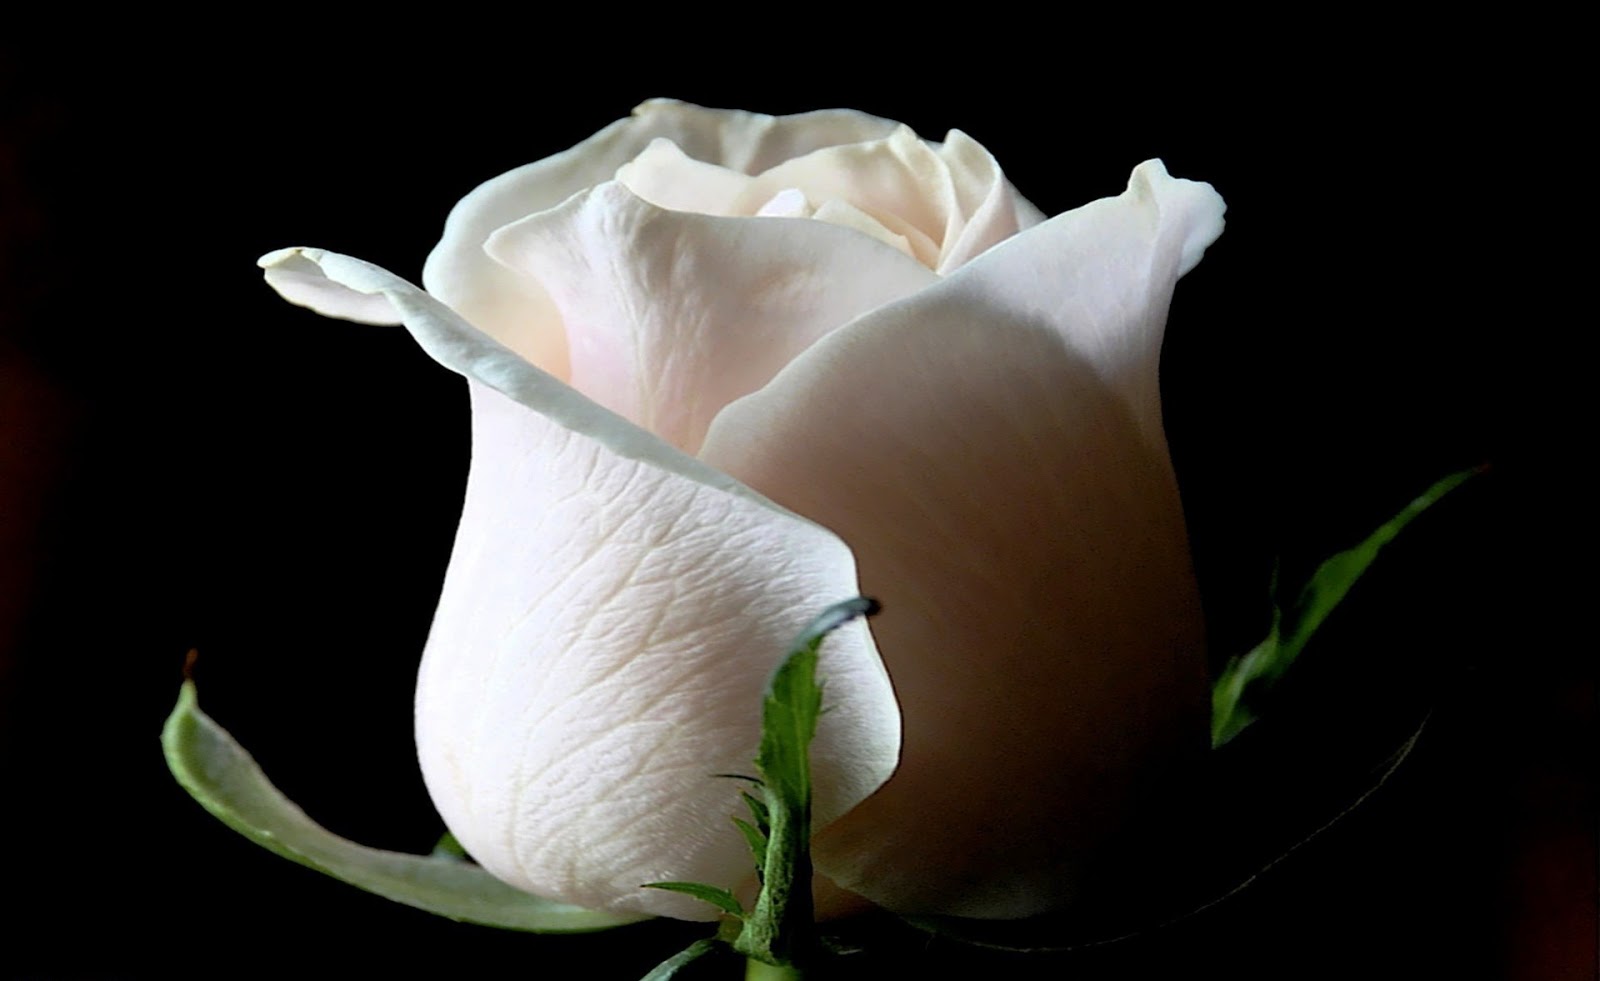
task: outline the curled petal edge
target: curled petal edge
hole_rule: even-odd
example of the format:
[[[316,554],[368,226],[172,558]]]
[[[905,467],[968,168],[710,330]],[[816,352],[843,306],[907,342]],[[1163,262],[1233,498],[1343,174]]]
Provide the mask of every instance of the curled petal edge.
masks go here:
[[[614,452],[758,503],[809,525],[814,523],[781,507],[736,480],[704,464],[574,391],[560,380],[533,365],[406,280],[378,266],[352,257],[316,248],[290,247],[266,254],[258,260],[267,281],[285,300],[331,317],[373,324],[403,324],[424,351],[446,368],[480,382],[571,431],[592,438]]]

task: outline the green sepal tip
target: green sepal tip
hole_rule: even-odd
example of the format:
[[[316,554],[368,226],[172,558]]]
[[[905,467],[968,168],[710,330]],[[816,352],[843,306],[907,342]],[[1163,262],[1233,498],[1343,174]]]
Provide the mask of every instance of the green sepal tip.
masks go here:
[[[506,929],[542,933],[590,932],[633,923],[643,918],[589,910],[527,894],[506,884],[464,859],[465,855],[448,835],[429,857],[366,847],[327,831],[275,788],[247,751],[228,732],[200,710],[193,680],[185,682],[160,737],[167,763],[178,783],[216,818],[255,843],[283,857],[386,898],[451,919]]]

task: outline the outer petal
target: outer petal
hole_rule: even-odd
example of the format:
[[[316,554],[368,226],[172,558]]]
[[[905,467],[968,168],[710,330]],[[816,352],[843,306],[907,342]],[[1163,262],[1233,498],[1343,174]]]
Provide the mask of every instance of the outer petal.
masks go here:
[[[421,669],[417,699],[418,748],[425,780],[449,828],[490,872],[531,892],[591,908],[709,919],[709,907],[683,896],[638,888],[647,881],[689,879],[734,887],[751,871],[747,847],[728,819],[739,812],[738,786],[711,774],[747,771],[759,738],[759,695],[790,640],[821,605],[857,592],[851,552],[835,536],[676,451],[530,366],[418,289],[367,263],[311,249],[272,254],[265,261],[320,269],[330,284],[363,296],[385,296],[428,352],[473,379],[474,453],[462,523]],[[855,805],[893,772],[899,744],[896,702],[865,626],[855,625],[831,639],[822,663],[832,701],[815,749],[819,827]]]
[[[713,417],[729,402],[757,389],[819,338],[866,312],[919,291],[938,277],[906,254],[855,230],[825,222],[775,218],[730,218],[665,210],[642,199],[618,182],[608,182],[553,209],[504,228],[489,239],[488,252],[507,267],[545,284],[571,333],[571,384],[584,394],[688,452],[696,451]]]
[[[281,295],[291,302],[308,308],[324,316],[371,324],[391,325],[400,323],[400,317],[388,299],[381,294],[366,294],[355,292],[337,283],[331,282],[316,262],[302,254],[303,250],[290,248],[269,253],[260,260],[266,281]]]
[[[840,884],[895,910],[1013,918],[1055,908],[1128,870],[1101,863],[1125,861],[1148,843],[1109,845],[1146,790],[1139,781],[1206,749],[1207,696],[1201,616],[1179,501],[1154,402],[1156,357],[1172,285],[1220,230],[1221,200],[1206,186],[1170,180],[1157,163],[1136,170],[1128,192],[1049,221],[1000,245],[935,286],[828,336],[757,393],[726,408],[708,435],[701,458],[840,533],[855,548],[865,586],[886,605],[873,627],[901,700],[906,739],[901,767],[881,791],[817,838],[817,867]],[[1059,815],[1060,827],[1041,830],[1044,815]]]
[[[478,187],[453,208],[441,241],[428,258],[422,278],[429,291],[472,323],[538,366],[563,378],[566,373],[566,340],[558,317],[539,283],[495,264],[483,251],[484,242],[499,227],[561,203],[573,194],[607,180],[657,138],[670,139],[692,157],[746,173],[758,173],[783,160],[827,146],[876,138],[893,131],[895,123],[854,111],[830,110],[782,117],[709,109],[668,100],[652,100],[638,107],[630,117],[617,122],[569,150],[506,173]]]

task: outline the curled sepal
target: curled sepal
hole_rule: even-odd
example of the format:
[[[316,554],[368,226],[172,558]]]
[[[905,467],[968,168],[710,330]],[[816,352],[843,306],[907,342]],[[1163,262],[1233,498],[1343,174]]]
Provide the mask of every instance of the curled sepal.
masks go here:
[[[1219,748],[1256,720],[1259,703],[1294,662],[1313,635],[1377,557],[1381,549],[1420,514],[1483,468],[1455,473],[1439,480],[1355,547],[1335,554],[1322,563],[1289,606],[1283,606],[1275,594],[1270,628],[1266,637],[1245,655],[1232,657],[1213,687],[1212,745]]]
[[[274,787],[252,757],[232,736],[198,708],[195,685],[187,680],[163,729],[162,742],[167,764],[180,785],[218,819],[256,843],[284,857],[391,900],[455,920],[520,931],[557,933],[601,930],[634,922],[642,918],[593,911],[548,900],[514,889],[457,856],[437,851],[431,856],[410,855],[363,846],[333,834],[316,823]]]
[[[731,916],[742,918],[745,913],[738,898],[729,890],[703,883],[676,881],[664,881],[644,884],[643,888],[657,889],[685,894],[711,904]]]
[[[805,956],[813,938],[812,867],[809,851],[813,795],[808,752],[822,711],[822,688],[816,676],[819,649],[826,635],[852,620],[878,613],[878,603],[871,598],[857,597],[828,607],[803,630],[768,685],[763,704],[762,737],[756,761],[761,774],[764,807],[751,806],[766,846],[759,894],[732,946],[753,960],[772,965],[788,965]]]
[[[761,740],[755,762],[761,777],[751,778],[761,797],[741,792],[755,823],[733,819],[754,854],[760,887],[753,907],[747,911],[730,891],[699,882],[655,882],[644,887],[689,894],[731,915],[739,926],[730,938],[733,949],[750,959],[751,978],[771,967],[781,973],[809,957],[815,944],[811,887],[813,869],[809,849],[812,809],[810,749],[822,711],[822,686],[816,671],[820,647],[826,636],[852,620],[880,612],[877,600],[860,596],[828,607],[802,630],[769,682],[763,698]]]

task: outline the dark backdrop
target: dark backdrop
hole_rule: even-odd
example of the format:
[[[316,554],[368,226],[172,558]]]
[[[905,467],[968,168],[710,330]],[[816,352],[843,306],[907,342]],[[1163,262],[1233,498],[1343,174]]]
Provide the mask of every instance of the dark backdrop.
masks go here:
[[[959,126],[990,147],[1020,189],[1050,214],[1120,190],[1133,164],[1160,155],[1175,175],[1212,181],[1229,202],[1228,231],[1177,292],[1163,368],[1167,418],[1218,655],[1248,647],[1265,627],[1264,585],[1275,554],[1289,576],[1356,540],[1442,473],[1488,462],[1495,468],[1416,524],[1350,599],[1293,692],[1284,753],[1257,781],[1267,792],[1350,744],[1383,742],[1429,705],[1435,713],[1414,755],[1378,796],[1239,897],[1185,925],[1040,963],[1045,976],[1120,977],[1227,970],[1240,976],[1582,976],[1593,959],[1593,668],[1550,636],[1522,599],[1552,596],[1537,556],[1566,519],[1532,474],[1523,349],[1537,326],[1501,292],[1525,250],[1506,218],[1527,186],[1511,151],[1539,123],[1502,112],[1493,71],[1415,73],[1382,57],[1313,68],[1288,59],[1251,66],[1247,84],[1210,83],[1207,65],[1145,81],[1048,64],[947,64],[874,49],[870,71],[757,46],[737,63],[692,47],[636,57],[608,48],[576,76],[539,53],[426,48],[351,59],[348,46],[285,44],[247,55],[243,36],[189,48],[145,24],[136,40],[64,51],[14,42],[0,63],[1,413],[0,771],[10,899],[2,969],[29,976],[223,976],[278,971],[445,969],[461,976],[583,962],[586,977],[633,977],[696,933],[665,924],[598,939],[522,937],[434,920],[270,856],[211,819],[166,776],[156,738],[193,647],[205,706],[251,748],[277,784],[331,829],[375,845],[423,851],[439,832],[410,753],[410,687],[451,541],[468,459],[465,388],[396,330],[320,321],[281,302],[261,283],[255,257],[291,243],[342,250],[415,279],[451,204],[480,180],[573,144],[651,95],[778,113],[845,104],[908,122],[927,137]],[[1010,966],[911,941],[899,963]],[[1237,824],[1271,811],[1242,799]]]

